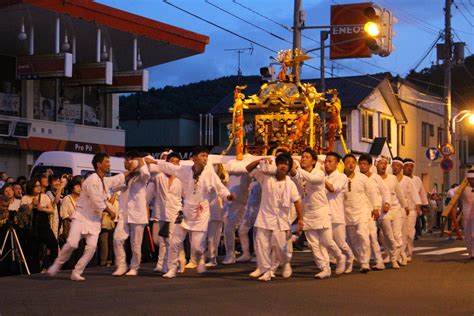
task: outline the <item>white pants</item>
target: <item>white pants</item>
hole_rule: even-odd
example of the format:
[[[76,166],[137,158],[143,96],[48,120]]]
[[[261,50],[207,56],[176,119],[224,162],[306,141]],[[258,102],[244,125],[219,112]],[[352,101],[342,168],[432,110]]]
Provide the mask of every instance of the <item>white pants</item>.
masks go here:
[[[274,254],[279,263],[284,264],[291,262],[291,253],[288,247],[288,240],[290,239],[291,235],[289,231],[272,230],[256,227],[256,234],[255,238],[257,262],[257,265],[260,271],[264,273],[272,269],[272,254]]]
[[[147,224],[140,224],[124,223],[123,221],[119,220],[115,229],[114,234],[114,241],[115,263],[116,267],[123,267],[127,266],[126,259],[126,254],[124,244],[128,237],[130,236],[130,241],[132,252],[132,257],[130,265],[130,269],[139,269],[141,260],[141,248],[143,239],[144,229]]]
[[[169,223],[169,238],[164,238],[158,235],[161,228],[165,225],[166,221],[160,221],[158,222],[154,221],[152,228],[152,235],[153,241],[159,248],[158,258],[156,266],[166,273],[168,269],[169,245],[172,238],[173,233],[175,229],[176,225],[173,221]],[[184,265],[186,261],[185,256],[185,252],[182,246],[179,255],[179,262]]]
[[[222,233],[223,223],[222,221],[211,221],[209,224],[208,228],[207,237],[207,242],[208,246],[207,257],[210,259],[216,259],[218,255],[218,248]]]
[[[348,260],[354,257],[354,255],[346,240],[346,228],[345,224],[337,224],[333,223],[332,226],[333,238],[337,245]]]
[[[396,261],[399,253],[401,251],[402,243],[397,240],[396,234],[399,234],[401,239],[402,222],[402,218],[398,218],[393,220],[387,219],[382,219],[382,230],[384,235],[391,261]]]
[[[474,256],[474,251],[473,244],[472,244],[474,240],[474,220],[464,219],[463,223],[464,225],[464,237],[467,249],[468,255],[469,257],[473,258]]]
[[[74,271],[75,272],[81,275],[88,264],[94,255],[97,247],[97,243],[99,235],[97,234],[82,234],[83,223],[77,219],[73,219],[71,224],[67,241],[59,252],[58,256],[55,261],[55,263],[61,266],[68,261],[72,253],[78,246],[80,240],[84,238],[86,241],[86,245],[83,254],[80,259],[75,266]]]
[[[359,223],[355,225],[346,225],[347,237],[352,249],[355,253],[360,264],[368,264],[370,260],[370,244],[368,224],[367,222],[362,222],[364,223]]]
[[[377,228],[376,221],[372,219],[369,219],[369,234],[371,253],[372,255],[375,259],[375,263],[378,264],[383,263],[383,260],[380,247],[378,240]]]
[[[403,235],[404,245],[403,249],[408,257],[411,257],[413,253],[415,235],[416,233],[416,222],[417,218],[416,213],[412,215],[410,214],[403,223],[404,223]]]
[[[252,228],[255,223],[256,217],[257,216],[245,218],[245,215],[239,227],[239,237],[241,245],[242,250],[242,254],[245,255],[245,254],[250,255],[250,243],[248,235],[249,232]],[[253,232],[254,240],[256,231],[255,228]]]
[[[333,239],[332,228],[322,228],[324,229],[310,230],[305,230],[304,232],[310,248],[311,248],[315,262],[318,268],[322,270],[330,269],[330,265],[329,258],[321,249],[322,248],[326,249],[331,255],[337,259],[341,258],[342,254],[341,250],[339,248]]]
[[[231,208],[228,208],[224,216],[224,242],[226,253],[226,258],[235,258],[235,233],[241,222],[245,210],[245,206],[239,207],[235,206]]]
[[[179,253],[183,246],[183,242],[189,232],[190,233],[191,249],[191,259],[195,258],[196,262],[200,263],[202,260],[205,248],[206,232],[202,231],[191,231],[184,228],[180,225],[176,225],[169,247],[169,251],[168,264],[169,270],[176,272],[177,265],[178,263]]]

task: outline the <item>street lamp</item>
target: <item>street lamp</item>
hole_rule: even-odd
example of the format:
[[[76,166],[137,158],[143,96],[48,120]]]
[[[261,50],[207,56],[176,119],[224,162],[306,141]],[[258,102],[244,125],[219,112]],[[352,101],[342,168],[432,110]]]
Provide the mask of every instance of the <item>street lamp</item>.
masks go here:
[[[474,125],[474,112],[469,110],[462,110],[464,111],[460,111],[458,114],[451,118],[450,125],[450,131],[451,135],[455,134],[456,130],[456,124],[459,123],[465,119],[468,118],[469,123],[472,125]]]

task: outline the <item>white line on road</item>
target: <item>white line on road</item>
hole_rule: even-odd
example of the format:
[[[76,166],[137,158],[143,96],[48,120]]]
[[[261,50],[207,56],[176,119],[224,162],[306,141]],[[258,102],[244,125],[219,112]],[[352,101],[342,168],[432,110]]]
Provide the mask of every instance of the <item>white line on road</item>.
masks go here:
[[[441,255],[446,254],[463,251],[466,251],[466,247],[456,247],[454,248],[450,248],[433,251],[422,253],[418,254],[421,255]]]
[[[415,252],[418,251],[422,251],[432,249],[436,249],[436,247],[414,247],[413,251]]]

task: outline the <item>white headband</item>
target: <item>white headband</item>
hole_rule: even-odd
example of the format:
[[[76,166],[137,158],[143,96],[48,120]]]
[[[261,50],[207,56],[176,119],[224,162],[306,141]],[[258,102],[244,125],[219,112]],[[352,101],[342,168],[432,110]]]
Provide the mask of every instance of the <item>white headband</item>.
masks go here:
[[[392,166],[394,163],[398,163],[402,165],[403,166],[404,165],[403,161],[397,160],[392,160]]]
[[[382,156],[378,156],[380,157],[377,157],[375,161],[375,165],[376,165],[383,160],[383,161],[387,162],[387,158]]]
[[[413,164],[414,166],[415,162],[411,161],[406,161],[408,162],[404,162],[404,165]]]
[[[474,173],[467,173],[466,176],[466,178],[474,178]]]

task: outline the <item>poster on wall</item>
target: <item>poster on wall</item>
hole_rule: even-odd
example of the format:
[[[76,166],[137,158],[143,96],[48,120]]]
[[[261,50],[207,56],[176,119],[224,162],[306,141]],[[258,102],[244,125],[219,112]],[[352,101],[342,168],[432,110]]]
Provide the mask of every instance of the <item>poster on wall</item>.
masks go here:
[[[20,96],[15,94],[12,94],[0,93],[0,115],[13,116],[19,116],[20,112]]]
[[[58,114],[58,121],[68,123],[72,123],[81,124],[81,104],[64,103]],[[95,108],[84,104],[84,121],[87,125],[91,125],[98,126],[99,122]]]

